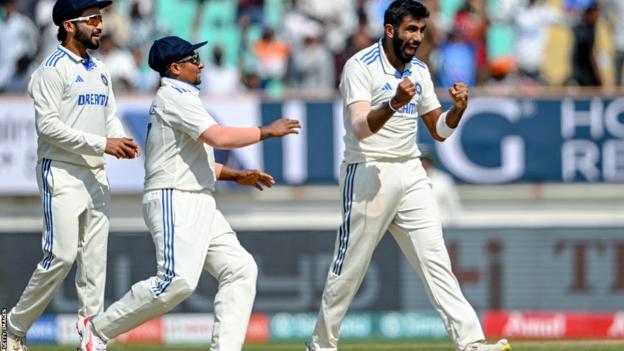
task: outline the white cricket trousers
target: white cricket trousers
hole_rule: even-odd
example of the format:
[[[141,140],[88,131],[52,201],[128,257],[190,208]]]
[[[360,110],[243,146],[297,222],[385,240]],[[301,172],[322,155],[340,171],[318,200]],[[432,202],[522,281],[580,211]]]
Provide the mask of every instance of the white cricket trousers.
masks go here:
[[[143,197],[143,211],[145,222],[155,243],[157,262],[157,275],[137,283],[119,300],[93,319],[93,325],[97,334],[105,340],[109,340],[169,311],[192,294],[204,269],[217,279],[219,285],[214,304],[214,321],[211,351],[234,351],[242,349],[249,321],[256,290],[257,267],[253,258],[241,245],[232,229],[216,206],[213,194],[206,192],[187,192],[170,189],[146,191]]]
[[[326,281],[318,317],[312,338],[313,350],[337,350],[340,324],[367,271],[373,252],[387,230],[391,233],[414,270],[420,275],[430,301],[442,319],[449,334],[458,350],[464,350],[467,344],[485,339],[477,315],[462,293],[458,282],[451,269],[451,264],[444,241],[438,212],[429,180],[418,158],[394,162],[369,162],[357,164],[342,164],[340,182],[343,222],[338,231],[333,258]]]
[[[93,169],[48,159],[44,159],[36,165],[37,179],[43,205],[43,229],[42,248],[44,256],[35,269],[17,304],[9,313],[7,319],[10,330],[18,336],[24,336],[34,322],[38,319],[50,302],[76,260],[77,266],[75,281],[79,307],[77,315],[81,318],[98,313],[103,310],[109,224],[109,215],[110,191],[104,168]]]

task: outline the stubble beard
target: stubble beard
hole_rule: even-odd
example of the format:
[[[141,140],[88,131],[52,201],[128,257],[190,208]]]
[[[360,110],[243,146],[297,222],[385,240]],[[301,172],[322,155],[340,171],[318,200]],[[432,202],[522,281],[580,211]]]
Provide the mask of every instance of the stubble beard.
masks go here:
[[[402,49],[406,42],[402,40],[397,36],[392,37],[392,47],[395,55],[402,63],[407,64],[413,59],[414,55],[407,55]]]
[[[88,49],[92,49],[93,50],[98,49],[100,45],[100,41],[93,37],[92,35],[88,34],[83,30],[79,28],[78,29],[74,37],[74,39],[80,43]]]

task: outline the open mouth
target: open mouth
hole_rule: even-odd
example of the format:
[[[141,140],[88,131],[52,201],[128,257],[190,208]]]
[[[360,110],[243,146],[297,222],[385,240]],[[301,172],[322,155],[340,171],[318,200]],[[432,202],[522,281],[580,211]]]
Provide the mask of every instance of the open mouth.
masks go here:
[[[407,54],[410,55],[415,55],[416,52],[419,46],[419,44],[406,44],[403,51]]]

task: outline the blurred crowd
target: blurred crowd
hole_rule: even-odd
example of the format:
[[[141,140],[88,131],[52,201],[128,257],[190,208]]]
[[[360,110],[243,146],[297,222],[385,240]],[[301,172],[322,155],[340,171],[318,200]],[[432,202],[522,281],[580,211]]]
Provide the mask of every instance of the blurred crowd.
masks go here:
[[[153,40],[164,35],[177,35],[191,41],[210,41],[201,51],[203,65],[202,91],[212,94],[226,94],[250,91],[259,91],[278,96],[287,91],[323,94],[334,92],[344,63],[353,54],[377,41],[383,34],[383,14],[391,0],[117,0],[104,10],[104,29],[100,49],[92,53],[106,64],[111,73],[116,91],[128,93],[149,93],[157,88],[160,77],[147,66],[147,53]],[[458,80],[477,86],[513,91],[545,86],[618,86],[622,84],[622,67],[624,63],[624,0],[422,0],[431,11],[431,22],[417,56],[428,65],[438,86],[447,86]],[[51,14],[55,0],[0,0],[0,92],[20,93],[25,91],[30,75],[37,66],[58,44],[56,40],[57,27],[52,23]]]

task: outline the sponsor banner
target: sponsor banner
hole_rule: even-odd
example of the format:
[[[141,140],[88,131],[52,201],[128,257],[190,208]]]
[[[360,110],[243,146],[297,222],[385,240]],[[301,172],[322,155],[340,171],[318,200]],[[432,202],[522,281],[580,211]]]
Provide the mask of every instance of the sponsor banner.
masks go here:
[[[519,311],[542,310],[572,311],[581,306],[587,311],[621,311],[624,298],[624,240],[622,228],[588,228],[548,228],[514,229],[505,228],[471,229],[450,228],[443,233],[453,268],[464,294],[478,311],[495,310]],[[332,256],[336,234],[335,230],[319,231],[238,231],[237,236],[243,246],[253,254],[261,275],[258,280],[254,313],[316,313]],[[361,286],[352,303],[353,311],[383,312],[388,311],[433,311],[420,277],[405,258],[391,235],[385,235],[377,247]],[[146,232],[112,232],[109,237],[106,306],[111,304],[129,290],[136,281],[153,273],[155,259],[152,237]],[[0,306],[9,306],[19,299],[35,265],[41,260],[41,232],[26,233],[1,233],[0,239]],[[218,284],[206,271],[193,294],[176,307],[176,313],[212,313]],[[76,289],[73,280],[66,280],[60,286],[48,308],[49,313],[75,313],[77,302]]]
[[[624,112],[624,98],[615,99],[603,97],[586,98],[532,99],[497,97],[476,97],[471,99],[470,105],[454,135],[445,142],[433,144],[440,166],[463,182],[490,184],[522,182],[624,182],[624,123],[620,117]],[[234,150],[216,150],[216,158],[219,162],[247,168],[265,169],[280,183],[292,184],[311,183],[335,183],[344,148],[342,140],[344,133],[341,102],[337,99],[311,103],[300,100],[269,101],[263,102],[258,97],[244,97],[234,101],[208,98],[203,101],[207,109],[220,124],[231,126],[253,126],[270,123],[281,116],[300,119],[303,127],[300,135],[293,135]],[[0,107],[0,193],[15,194],[32,194],[37,192],[35,177],[36,137],[32,100],[23,98],[3,98]],[[114,193],[141,192],[143,181],[143,157],[133,160],[119,160],[107,157],[110,184]],[[144,145],[151,97],[119,97],[118,111],[129,135]],[[417,139],[419,143],[432,144],[432,140],[424,126],[420,123]]]
[[[211,339],[214,320],[214,315],[207,313],[203,314],[169,314],[162,317],[164,328],[164,344],[203,344],[208,345]]]
[[[316,313],[300,313],[296,314],[282,313],[277,313],[271,319],[271,341],[293,340],[294,339],[305,340],[309,339],[312,334],[317,317]],[[372,313],[354,313],[346,316],[342,322],[340,332],[342,340],[365,339],[371,338],[374,334],[375,319]]]
[[[115,338],[114,342],[118,344],[162,344],[163,328],[161,317],[157,317],[131,330],[126,333],[122,334]]]
[[[78,345],[80,340],[77,330],[77,314],[60,314],[56,316],[57,322],[57,327],[58,343],[64,345]]]
[[[57,321],[56,316],[50,315],[43,315],[36,321],[28,331],[26,337],[29,343],[56,343],[58,339],[57,338]]]
[[[449,338],[443,322],[437,314],[431,313],[425,313],[409,312],[405,313],[395,312],[381,314],[379,317],[379,326],[378,328],[379,336],[384,339],[428,339]]]
[[[548,312],[542,311],[538,312],[504,311],[487,311],[484,316],[484,331],[487,336],[503,336],[511,338],[556,339],[593,338],[599,339],[608,338],[624,338],[624,312],[614,313],[587,313],[565,312]]]
[[[161,317],[163,328],[163,339],[164,344],[178,344],[209,345],[212,337],[214,320],[214,315],[210,313],[199,313],[191,314],[188,313],[184,314],[168,314]],[[248,327],[246,337],[246,342],[267,342],[270,336],[269,327],[269,317],[264,314],[252,314]]]
[[[298,313],[294,314],[288,313],[279,313],[272,316],[270,322],[271,336],[271,340],[275,341],[295,339],[308,339],[312,334],[316,320],[317,315],[310,313]]]
[[[264,342],[268,342],[270,339],[270,319],[268,315],[264,314],[252,314],[248,327],[246,338],[246,343]]]

